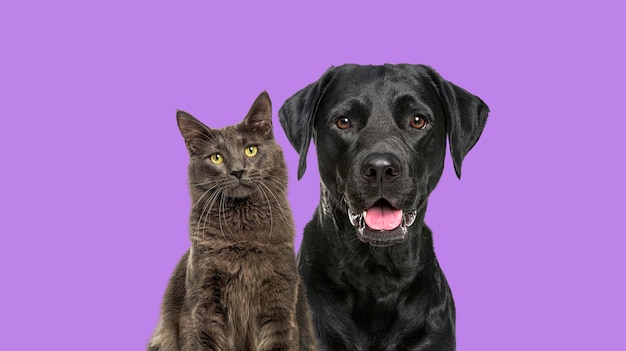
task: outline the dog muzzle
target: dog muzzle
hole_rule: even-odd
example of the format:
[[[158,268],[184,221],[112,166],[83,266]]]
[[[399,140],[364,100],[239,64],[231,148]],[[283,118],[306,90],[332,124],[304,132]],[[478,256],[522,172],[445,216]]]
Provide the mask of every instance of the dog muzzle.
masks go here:
[[[415,222],[417,215],[417,211],[413,210],[405,213],[403,210],[394,208],[384,204],[382,205],[376,205],[360,213],[355,213],[348,207],[348,215],[350,222],[357,230],[359,239],[374,246],[388,246],[405,240],[408,233],[408,228]]]

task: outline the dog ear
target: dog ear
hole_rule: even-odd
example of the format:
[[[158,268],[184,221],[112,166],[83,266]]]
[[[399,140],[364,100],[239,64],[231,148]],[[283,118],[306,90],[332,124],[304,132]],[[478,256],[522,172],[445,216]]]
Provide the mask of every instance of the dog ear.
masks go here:
[[[471,150],[478,140],[485,126],[489,111],[488,106],[478,97],[442,78],[439,74],[435,73],[435,80],[443,107],[446,114],[447,130],[450,150],[456,174],[460,180],[462,162],[467,153]]]
[[[324,94],[327,85],[333,75],[333,67],[330,67],[319,80],[307,86],[286,100],[279,110],[279,121],[291,144],[299,154],[298,179],[301,179],[306,169],[306,158],[311,140],[314,136],[314,132],[317,109],[320,101]]]

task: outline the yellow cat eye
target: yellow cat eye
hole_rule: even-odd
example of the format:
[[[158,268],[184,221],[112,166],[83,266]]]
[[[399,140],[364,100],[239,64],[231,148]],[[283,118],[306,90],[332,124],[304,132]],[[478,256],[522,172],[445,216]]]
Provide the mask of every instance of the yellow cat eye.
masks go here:
[[[254,157],[258,152],[258,147],[256,146],[249,146],[245,148],[244,152],[247,157]]]
[[[217,153],[210,155],[210,161],[214,164],[218,165],[223,163],[224,162],[224,158],[221,154]]]

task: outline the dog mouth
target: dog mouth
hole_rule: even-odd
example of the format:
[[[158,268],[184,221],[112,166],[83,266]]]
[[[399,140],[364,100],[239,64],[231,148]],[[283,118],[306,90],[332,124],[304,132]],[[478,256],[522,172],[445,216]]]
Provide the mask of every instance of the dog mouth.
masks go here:
[[[357,230],[359,239],[374,246],[388,246],[405,240],[408,233],[408,229],[414,222],[417,216],[417,211],[413,210],[406,212],[393,206],[386,199],[379,199],[369,208],[359,213],[352,210],[348,207],[348,215],[350,222]]]

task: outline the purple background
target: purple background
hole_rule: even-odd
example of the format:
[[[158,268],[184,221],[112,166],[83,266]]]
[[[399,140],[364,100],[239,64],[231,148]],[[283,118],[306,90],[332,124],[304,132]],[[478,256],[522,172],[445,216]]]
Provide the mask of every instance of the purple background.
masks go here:
[[[434,66],[444,77],[486,100],[492,111],[481,140],[464,161],[462,181],[456,179],[449,159],[441,183],[432,195],[426,221],[434,232],[436,252],[456,298],[458,350],[582,350],[623,348],[626,318],[624,197],[625,101],[624,9],[616,1],[444,2],[326,2],[210,5],[203,1],[169,3],[112,1],[97,4],[81,1],[3,1],[0,5],[0,165],[0,280],[0,350],[143,350],[156,324],[162,295],[177,260],[188,247],[187,220],[190,204],[186,181],[187,153],[175,122],[175,109],[184,109],[216,128],[240,121],[259,92],[267,88],[274,103],[276,135],[287,156],[290,176],[290,198],[299,234],[312,214],[318,198],[318,177],[314,152],[309,152],[309,168],[302,181],[296,182],[297,157],[278,125],[276,112],[287,97],[317,79],[329,66],[342,64],[423,63]]]

